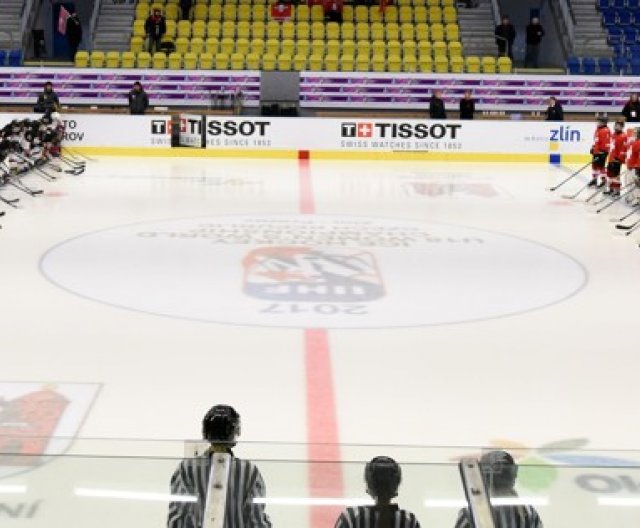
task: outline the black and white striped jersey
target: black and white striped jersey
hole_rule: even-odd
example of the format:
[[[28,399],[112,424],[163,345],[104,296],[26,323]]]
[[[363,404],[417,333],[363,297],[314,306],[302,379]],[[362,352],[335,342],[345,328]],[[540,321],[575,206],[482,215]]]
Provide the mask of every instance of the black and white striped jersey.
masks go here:
[[[252,462],[232,457],[230,469],[225,514],[225,528],[271,528],[271,522],[266,514],[264,504],[255,504],[252,499],[265,497],[266,492],[264,481],[258,469]],[[171,495],[194,497],[196,502],[175,500],[170,503],[167,524],[168,528],[201,528],[205,511],[207,493],[212,461],[209,454],[196,458],[183,460],[171,478]]]
[[[537,512],[532,506],[524,505],[501,505],[492,507],[495,528],[543,528],[543,524]],[[474,528],[467,508],[461,510],[454,528]]]
[[[375,506],[359,506],[357,507],[351,507],[342,512],[336,523],[335,528],[374,528],[379,515],[379,509]],[[414,514],[405,510],[399,508],[398,505],[393,504],[389,506],[393,511],[394,517],[394,528],[421,528]]]

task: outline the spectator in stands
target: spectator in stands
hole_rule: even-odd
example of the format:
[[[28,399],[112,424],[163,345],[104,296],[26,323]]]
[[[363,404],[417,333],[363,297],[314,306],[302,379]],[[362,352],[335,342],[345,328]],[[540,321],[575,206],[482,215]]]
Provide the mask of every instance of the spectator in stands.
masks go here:
[[[504,15],[500,24],[496,26],[495,31],[496,43],[498,47],[498,52],[499,56],[507,56],[513,60],[513,46],[516,36],[516,31],[513,25],[512,25],[508,16]]]
[[[343,9],[343,0],[324,0],[324,6],[325,20],[328,22],[336,22],[340,25],[343,21],[343,17],[342,13]]]
[[[640,122],[640,102],[637,93],[632,93],[623,108],[622,114],[625,118],[627,122]]]
[[[66,32],[66,36],[68,44],[69,54],[70,60],[74,60],[77,51],[82,39],[82,28],[80,20],[77,13],[73,11],[67,20]]]
[[[546,112],[546,121],[564,121],[564,115],[562,106],[555,97],[551,96],[548,101],[548,106]]]
[[[460,101],[459,105],[460,119],[467,120],[474,119],[475,107],[475,100],[473,99],[471,90],[467,89],[464,93],[464,97]]]
[[[53,91],[53,86],[51,82],[46,82],[43,91],[38,97],[34,110],[36,112],[40,112],[50,114],[60,109],[59,100],[58,95]]]
[[[192,0],[180,0],[181,16],[182,20],[188,20],[190,15],[190,11],[192,6]]]
[[[146,19],[145,26],[145,30],[148,41],[148,50],[150,54],[160,50],[161,40],[166,31],[166,23],[165,19],[162,15],[160,9],[154,9],[153,14]]]
[[[537,68],[538,66],[539,49],[542,38],[545,34],[544,30],[538,18],[534,17],[526,28],[526,42],[525,67]]]
[[[133,115],[143,115],[147,109],[149,105],[149,99],[140,82],[136,81],[133,86],[132,90],[129,92],[128,97],[130,112]]]
[[[435,90],[431,98],[430,97],[429,114],[431,119],[446,119],[446,113],[444,100],[442,98],[442,94],[441,90]]]

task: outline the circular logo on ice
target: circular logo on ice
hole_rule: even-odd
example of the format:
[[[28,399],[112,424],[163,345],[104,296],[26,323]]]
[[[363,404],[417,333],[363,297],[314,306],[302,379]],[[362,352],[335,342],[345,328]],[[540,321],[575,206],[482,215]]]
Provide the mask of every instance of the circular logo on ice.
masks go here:
[[[364,217],[261,215],[183,219],[131,225],[90,233],[59,244],[47,252],[41,262],[41,270],[51,281],[71,292],[112,305],[160,315],[221,323],[288,327],[367,328],[418,326],[465,322],[510,315],[550,305],[573,295],[585,283],[586,273],[578,263],[561,252],[529,241],[471,228]]]

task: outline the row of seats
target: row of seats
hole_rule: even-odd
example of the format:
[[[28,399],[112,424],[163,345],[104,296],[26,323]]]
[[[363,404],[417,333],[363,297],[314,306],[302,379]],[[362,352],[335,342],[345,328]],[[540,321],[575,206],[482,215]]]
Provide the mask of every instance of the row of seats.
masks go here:
[[[192,41],[191,46],[177,47],[175,51],[180,54],[185,54],[189,52],[199,54],[206,52],[214,54],[220,52],[231,54],[235,52],[246,53],[250,52],[261,53],[265,51],[277,54],[281,52],[290,54],[329,53],[344,53],[351,54],[355,52],[362,54],[366,53],[394,55],[395,54],[429,56],[437,57],[442,56],[462,56],[462,46],[460,42],[451,42],[447,44],[443,41],[395,41],[375,40],[371,41],[335,40],[300,40],[296,41],[288,39],[281,40],[277,39],[238,39],[224,38],[220,40],[211,38],[206,41]],[[137,50],[138,54],[144,50]]]
[[[389,6],[382,13],[378,6],[353,6],[345,5],[341,14],[344,22],[378,22],[382,21],[391,22],[414,22],[449,23],[457,21],[457,10],[452,7],[439,8],[441,7],[409,6]],[[215,4],[210,6],[202,6],[206,10],[193,18],[193,22],[212,20],[238,20],[247,21],[256,20],[263,21],[271,17],[269,6],[261,5],[252,6],[244,5],[237,6],[232,4]],[[306,5],[297,5],[292,11],[291,19],[297,21],[324,21],[325,13],[323,7],[319,5],[314,5],[310,7]],[[177,22],[179,17],[173,11],[166,14],[167,22]],[[139,23],[144,24],[149,14],[138,14],[135,19]],[[189,24],[190,20],[181,20],[180,23]]]
[[[11,50],[0,50],[0,67],[6,66],[13,67],[17,67],[22,65],[22,60],[23,56],[22,54],[22,50],[18,49]]]
[[[628,9],[619,10],[615,9],[607,9],[602,11],[603,24],[608,27],[611,26],[627,26],[640,24],[640,8],[632,10]]]
[[[506,57],[499,58],[470,56],[465,59],[459,56],[430,58],[429,56],[369,54],[314,53],[310,55],[285,53],[217,53],[187,54],[173,53],[168,55],[162,52],[152,55],[146,52],[135,54],[131,52],[110,52],[106,53],[98,52],[77,52],[76,57],[76,66],[81,67],[137,68],[172,69],[197,69],[272,70],[347,71],[402,72],[449,73],[511,73],[511,61]]]
[[[640,0],[598,0],[597,4],[599,9],[602,10],[609,8],[621,9],[628,8],[634,9],[640,7]]]
[[[569,74],[593,75],[597,74],[602,75],[608,75],[612,74],[623,75],[629,74],[634,75],[640,75],[640,56],[630,58],[619,56],[612,59],[607,58],[579,57],[570,57],[567,61],[567,70]]]
[[[333,22],[326,24],[320,22],[310,23],[303,22],[296,24],[289,22],[280,23],[274,22],[265,23],[261,22],[252,23],[246,22],[210,22],[205,26],[195,26],[189,31],[172,31],[168,30],[164,37],[168,39],[213,38],[223,37],[236,38],[265,38],[308,39],[367,40],[371,39],[390,40],[440,40],[455,41],[460,40],[460,33],[458,24],[435,24],[431,25],[406,23],[401,24],[391,23],[385,25],[381,23],[374,23],[370,25],[366,23],[345,23],[341,25]],[[144,41],[144,32],[134,27],[133,38]]]

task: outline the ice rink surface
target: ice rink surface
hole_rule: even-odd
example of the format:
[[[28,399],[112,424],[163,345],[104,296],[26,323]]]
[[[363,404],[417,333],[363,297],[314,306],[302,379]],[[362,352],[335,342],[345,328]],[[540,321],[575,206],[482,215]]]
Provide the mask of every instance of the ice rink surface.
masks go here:
[[[66,387],[76,420],[54,433],[101,438],[181,439],[198,437],[201,415],[212,403],[232,403],[242,413],[244,440],[466,446],[506,442],[532,446],[583,437],[591,448],[634,449],[640,442],[638,397],[637,380],[640,364],[637,302],[640,298],[640,252],[636,239],[617,233],[609,219],[624,214],[623,203],[597,215],[582,202],[564,200],[544,189],[566,176],[569,170],[545,165],[405,162],[343,162],[282,160],[105,158],[89,163],[86,174],[49,183],[32,176],[27,181],[46,190],[40,198],[21,197],[21,208],[4,216],[0,233],[0,399],[10,400],[31,383]],[[575,180],[562,189],[575,191],[585,180]]]

